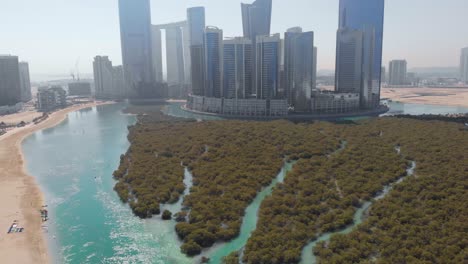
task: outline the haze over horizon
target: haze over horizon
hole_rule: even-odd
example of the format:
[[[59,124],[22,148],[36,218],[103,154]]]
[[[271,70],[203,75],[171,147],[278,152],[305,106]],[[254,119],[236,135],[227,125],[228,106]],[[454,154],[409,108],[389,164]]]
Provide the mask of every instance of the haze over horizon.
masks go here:
[[[75,68],[75,64],[79,60],[79,71],[84,75],[92,72],[92,58],[97,55],[108,55],[115,65],[121,64],[120,35],[117,0],[73,0],[64,2],[57,0],[45,0],[41,1],[23,0],[8,1],[0,0],[2,7],[0,11],[0,23],[9,26],[3,33],[0,49],[0,54],[10,54],[19,56],[21,61],[29,61],[33,81],[40,75],[66,75]],[[464,14],[468,7],[468,1],[464,0],[431,1],[423,0],[406,1],[402,0],[386,0],[383,65],[387,65],[390,59],[408,59],[409,68],[422,67],[457,67],[461,48],[468,46],[468,28],[460,26],[468,23],[468,17]],[[318,48],[318,69],[334,69],[335,59],[336,31],[338,27],[338,0],[329,1],[319,0],[275,0],[273,4],[272,33],[283,33],[290,27],[301,26],[305,31],[315,31],[315,44]],[[209,0],[166,1],[160,0],[152,0],[152,24],[159,24],[185,20],[186,8],[194,6],[205,6],[207,25],[215,25],[222,29],[225,36],[242,36],[242,27],[240,3],[254,1],[226,0],[221,1]]]

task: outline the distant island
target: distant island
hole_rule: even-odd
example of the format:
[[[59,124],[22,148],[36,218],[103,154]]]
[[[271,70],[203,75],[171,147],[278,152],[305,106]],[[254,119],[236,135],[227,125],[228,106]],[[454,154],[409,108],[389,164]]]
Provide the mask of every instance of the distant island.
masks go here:
[[[130,128],[129,138],[131,145],[114,174],[118,182],[115,189],[123,202],[128,203],[137,217],[146,218],[161,214],[160,205],[177,202],[184,191],[184,168],[193,173],[193,186],[183,202],[184,212],[170,212],[178,222],[175,228],[179,238],[183,240],[181,251],[190,256],[197,255],[217,242],[229,242],[239,235],[246,208],[263,188],[271,183],[286,162],[295,161],[292,169],[283,182],[276,185],[271,195],[262,202],[256,229],[242,249],[225,256],[224,263],[239,263],[240,258],[246,263],[299,263],[304,247],[325,233],[332,233],[330,241],[319,243],[309,253],[315,255],[321,263],[359,263],[373,260],[385,263],[405,263],[418,260],[430,263],[463,263],[466,231],[463,227],[468,210],[464,204],[468,197],[462,186],[468,184],[466,174],[466,147],[468,143],[468,133],[463,123],[451,122],[451,117],[444,117],[442,121],[430,121],[391,117],[376,118],[342,124],[325,122],[295,123],[280,120],[267,122],[230,120],[197,122],[193,120],[173,118],[162,114],[159,107],[134,106],[127,111],[140,114],[136,125]],[[347,234],[332,234],[352,224],[357,210],[368,203],[372,204],[364,213],[364,221]],[[393,188],[383,199],[377,198],[389,185]],[[414,173],[407,174],[412,163],[415,168]]]

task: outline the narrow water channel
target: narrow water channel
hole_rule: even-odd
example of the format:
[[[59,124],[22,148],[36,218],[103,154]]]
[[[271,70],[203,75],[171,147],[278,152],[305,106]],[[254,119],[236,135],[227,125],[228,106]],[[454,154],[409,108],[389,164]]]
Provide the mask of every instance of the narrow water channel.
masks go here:
[[[293,166],[295,162],[286,162],[280,172],[277,176],[268,187],[264,188],[256,197],[250,205],[246,208],[245,215],[243,219],[239,236],[235,239],[229,242],[225,243],[219,245],[214,247],[213,253],[209,254],[210,259],[210,263],[217,264],[222,263],[223,257],[227,256],[233,252],[242,250],[245,246],[252,233],[256,228],[257,223],[258,219],[258,212],[263,200],[271,194],[273,189],[278,183],[282,183],[287,175],[288,172],[291,171]]]
[[[411,161],[411,165],[407,169],[407,174],[393,183],[385,186],[381,193],[372,199],[372,201],[365,202],[362,206],[357,209],[354,215],[353,220],[353,224],[340,231],[322,234],[320,237],[315,240],[310,242],[307,246],[303,248],[301,258],[300,264],[315,264],[317,261],[316,257],[313,253],[313,250],[318,243],[325,241],[329,241],[332,236],[336,234],[347,234],[354,230],[355,228],[363,222],[366,213],[374,202],[379,200],[385,198],[395,186],[403,181],[408,177],[414,175],[414,171],[416,167],[416,163],[413,161]],[[396,150],[399,155],[400,153],[400,148],[398,146]]]

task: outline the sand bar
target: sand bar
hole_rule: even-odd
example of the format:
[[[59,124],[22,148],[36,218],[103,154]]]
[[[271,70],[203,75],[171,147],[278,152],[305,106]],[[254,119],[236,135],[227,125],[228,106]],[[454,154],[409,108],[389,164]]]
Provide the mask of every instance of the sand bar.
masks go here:
[[[0,257],[1,263],[19,263],[24,264],[35,263],[49,263],[50,259],[48,255],[47,242],[42,229],[42,222],[39,211],[44,203],[43,196],[36,182],[35,178],[27,174],[24,167],[24,161],[21,149],[21,143],[27,136],[39,130],[55,126],[62,122],[66,117],[68,113],[82,109],[95,106],[101,103],[88,103],[90,104],[77,105],[52,113],[48,119],[36,125],[30,124],[21,128],[16,128],[10,131],[6,134],[0,137]],[[7,234],[8,229],[16,219],[19,226],[24,227],[23,233],[19,233]],[[20,113],[20,118],[24,118],[23,113]],[[14,120],[14,116],[8,117]]]
[[[440,105],[449,106],[457,106],[468,107],[468,88],[383,88],[381,96],[382,98],[386,98],[405,103],[422,104]]]

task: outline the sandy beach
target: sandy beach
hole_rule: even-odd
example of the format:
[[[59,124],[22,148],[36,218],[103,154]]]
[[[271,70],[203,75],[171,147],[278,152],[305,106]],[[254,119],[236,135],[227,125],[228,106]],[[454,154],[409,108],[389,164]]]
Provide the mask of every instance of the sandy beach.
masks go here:
[[[382,93],[381,97],[405,103],[425,104],[468,107],[468,88],[382,88]]]
[[[39,263],[49,263],[50,259],[48,255],[47,242],[42,229],[42,222],[39,211],[44,203],[43,196],[34,178],[26,173],[24,166],[24,161],[21,150],[21,143],[27,136],[39,130],[49,128],[57,125],[65,119],[68,113],[100,104],[101,103],[91,103],[89,104],[77,105],[55,112],[46,120],[36,125],[30,124],[21,128],[16,128],[10,131],[6,134],[0,137],[0,232],[0,255],[1,263],[16,263],[20,264]],[[23,233],[16,233],[6,234],[14,220],[18,221],[18,225],[24,228]],[[37,115],[31,112],[26,113],[20,113],[15,117],[14,115],[7,118],[15,121]]]

